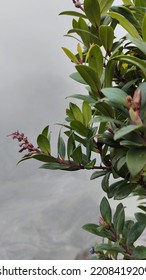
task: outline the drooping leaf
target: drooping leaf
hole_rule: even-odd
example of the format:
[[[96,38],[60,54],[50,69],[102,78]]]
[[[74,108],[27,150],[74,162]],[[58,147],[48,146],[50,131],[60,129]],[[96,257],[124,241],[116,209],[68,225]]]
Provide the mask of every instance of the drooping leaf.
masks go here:
[[[100,210],[102,217],[104,220],[105,221],[109,224],[111,224],[112,217],[112,213],[110,205],[107,199],[105,198],[107,197],[104,197],[101,202],[100,205]]]
[[[77,58],[69,49],[62,47],[63,50],[70,60],[76,64],[79,64],[79,62]]]
[[[125,106],[126,102],[126,100],[127,94],[122,90],[118,88],[103,88],[102,91],[105,96],[112,102],[118,105],[122,105]]]
[[[98,27],[100,24],[100,8],[98,0],[84,0],[84,7],[85,13],[87,17],[93,25],[93,26]]]
[[[137,148],[132,148],[128,150],[126,158],[127,165],[130,172],[133,177],[135,176],[142,170],[146,163],[146,148],[142,148],[141,147]],[[137,164],[134,164],[135,163]]]
[[[122,15],[118,13],[114,12],[109,12],[108,14],[113,18],[119,21],[120,25],[132,36],[138,39],[142,39],[141,38],[137,30],[133,25],[134,24],[131,24],[129,20]]]
[[[106,52],[110,52],[111,49],[113,44],[114,36],[114,32],[112,27],[110,26],[104,25],[100,25],[99,30],[99,36],[102,43],[106,51]]]
[[[101,177],[107,174],[107,170],[102,170],[104,171],[96,171],[91,175],[90,179],[93,180],[97,178]]]
[[[76,68],[79,73],[87,84],[91,87],[91,89],[95,91],[95,92],[99,90],[101,86],[100,80],[97,75],[95,71],[92,68],[85,65],[77,65]]]
[[[48,139],[45,135],[41,134],[40,134],[37,139],[37,143],[42,152],[46,153],[47,154],[51,153],[50,152],[50,143]]]

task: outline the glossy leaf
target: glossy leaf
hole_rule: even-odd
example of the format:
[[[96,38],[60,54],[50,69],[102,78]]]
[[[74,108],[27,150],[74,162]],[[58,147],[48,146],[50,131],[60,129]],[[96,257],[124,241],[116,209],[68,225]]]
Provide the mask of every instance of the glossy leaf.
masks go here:
[[[142,170],[146,163],[146,148],[141,148],[142,147],[138,148],[132,148],[128,150],[126,158],[127,165],[130,172],[133,177],[135,176]],[[135,163],[137,164],[134,164]]]
[[[65,53],[69,58],[70,60],[76,64],[79,64],[79,62],[75,55],[68,49],[63,47],[62,48]]]
[[[98,0],[84,0],[84,7],[85,13],[87,17],[93,25],[93,26],[98,27],[100,24],[100,8]]]
[[[118,105],[122,105],[125,106],[126,102],[126,100],[127,94],[122,90],[118,88],[106,88],[102,89],[103,94],[112,102]]]
[[[127,19],[122,15],[118,13],[114,12],[109,12],[108,14],[113,18],[119,21],[120,25],[132,36],[138,39],[142,39],[141,38],[137,30],[133,25],[133,24],[130,23],[128,19]]]
[[[95,91],[95,92],[99,90],[101,86],[100,81],[96,73],[92,68],[85,65],[77,65],[76,68],[79,73],[86,82],[91,88],[91,89]]]
[[[46,153],[47,154],[51,153],[50,152],[50,143],[46,136],[45,136],[42,134],[40,134],[37,139],[37,143],[42,152]]]
[[[109,224],[111,224],[112,214],[111,208],[109,203],[107,199],[105,198],[107,197],[104,197],[101,202],[100,205],[100,210],[102,217],[104,220],[105,221]]]
[[[89,66],[96,72],[99,78],[101,77],[103,70],[103,56],[99,46],[97,45],[93,45],[95,46],[92,46],[89,52],[88,59]]]
[[[99,36],[102,43],[106,51],[109,52],[111,49],[113,44],[114,36],[114,32],[112,27],[110,26],[105,25],[101,25],[99,28]]]

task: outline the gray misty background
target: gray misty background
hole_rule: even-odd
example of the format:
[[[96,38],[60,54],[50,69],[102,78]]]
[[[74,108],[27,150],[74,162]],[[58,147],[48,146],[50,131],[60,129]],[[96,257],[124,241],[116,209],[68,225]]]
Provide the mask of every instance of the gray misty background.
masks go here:
[[[75,71],[73,66],[60,48],[63,46],[68,47],[75,51],[76,45],[74,41],[63,36],[71,26],[71,17],[57,15],[62,11],[73,9],[72,0],[0,0],[0,115],[0,137],[1,141],[0,150],[1,159],[0,176],[0,259],[73,259],[80,250],[90,247],[97,239],[80,228],[84,224],[90,222],[97,223],[99,216],[98,204],[103,194],[100,187],[100,180],[90,181],[90,172],[85,171],[72,173],[55,171],[49,171],[38,169],[41,163],[34,161],[28,161],[16,166],[17,161],[23,156],[18,153],[18,143],[5,136],[17,130],[28,136],[30,141],[35,144],[37,136],[47,124],[50,124],[52,135],[52,145],[55,153],[56,139],[59,128],[55,123],[64,121],[65,109],[69,101],[64,98],[72,94],[85,92],[84,87],[71,80],[68,75]],[[133,202],[128,211],[133,213]],[[113,207],[118,203],[113,202]],[[117,0],[115,5],[121,2]]]

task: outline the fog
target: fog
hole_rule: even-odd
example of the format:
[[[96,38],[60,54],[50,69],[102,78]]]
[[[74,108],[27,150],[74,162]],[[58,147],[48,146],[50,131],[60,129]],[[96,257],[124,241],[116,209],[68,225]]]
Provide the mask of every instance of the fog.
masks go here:
[[[26,134],[31,142],[35,144],[37,136],[48,123],[52,132],[52,148],[55,153],[59,127],[54,124],[63,122],[65,117],[65,109],[69,101],[65,97],[77,93],[85,93],[85,88],[71,80],[69,76],[74,70],[73,66],[60,48],[63,46],[75,49],[76,45],[74,41],[63,36],[71,26],[71,17],[57,16],[61,11],[73,9],[72,0],[55,0],[51,1],[45,0],[0,0],[0,35],[1,39],[0,50],[0,121],[0,135],[1,139],[0,152],[1,156],[0,177],[0,259],[73,259],[80,250],[88,248],[96,241],[95,237],[83,231],[81,226],[89,222],[98,223],[99,214],[98,205],[103,194],[100,185],[100,181],[90,181],[90,172],[83,172],[68,173],[56,171],[39,170],[40,163],[32,160],[16,165],[22,155],[18,153],[18,143],[5,136],[17,130]],[[115,1],[116,5],[121,1]]]

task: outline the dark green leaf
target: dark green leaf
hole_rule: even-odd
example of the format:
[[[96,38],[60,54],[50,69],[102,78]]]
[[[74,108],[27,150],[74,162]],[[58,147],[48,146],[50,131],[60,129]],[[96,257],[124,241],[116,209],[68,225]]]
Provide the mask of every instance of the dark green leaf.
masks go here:
[[[96,171],[91,175],[90,179],[93,180],[97,178],[101,177],[107,174],[107,170],[102,170],[104,171]]]
[[[59,132],[58,141],[58,156],[59,156],[63,159],[65,159],[65,155],[66,151],[65,144],[63,138],[62,138],[60,133]]]
[[[111,235],[107,230],[102,228],[99,226],[95,224],[87,224],[82,227],[82,228],[87,231],[93,234],[101,237],[105,237],[110,239],[110,241],[112,237]]]
[[[121,203],[117,205],[115,213],[113,217],[113,221],[114,227],[117,233],[120,234],[122,233],[124,227],[125,219],[125,213],[124,208],[122,203]]]
[[[112,213],[110,205],[107,199],[105,198],[107,197],[104,197],[101,202],[100,205],[100,211],[102,216],[104,220],[105,221],[109,224],[111,224],[112,217]]]
[[[133,249],[131,257],[133,261],[135,258],[135,260],[139,260],[146,259],[146,247],[142,246],[137,246],[137,247]]]
[[[47,163],[49,164],[45,164],[40,167],[40,168],[44,169],[57,170],[68,170],[69,168],[69,166],[64,164],[56,163]]]
[[[68,139],[67,146],[67,153],[69,160],[71,156],[73,151],[74,150],[76,146],[75,145],[75,140],[74,133],[71,133]]]
[[[84,168],[89,169],[93,169],[93,167],[94,167],[96,163],[96,159],[94,159],[92,160],[84,166],[86,167]]]
[[[110,244],[103,243],[99,244],[96,244],[94,248],[95,252],[101,252],[106,251],[112,253],[110,252],[123,253],[124,251],[124,250],[120,245],[116,244]]]
[[[141,224],[138,222],[136,222],[130,229],[128,233],[127,239],[127,243],[130,245],[132,245],[139,237],[143,232],[146,226],[146,225]]]
[[[146,163],[146,148],[142,148],[141,147],[137,148],[132,148],[128,150],[126,158],[127,165],[130,172],[133,177],[135,176],[142,170]],[[137,164],[132,164],[135,163]]]
[[[103,190],[107,193],[108,193],[109,183],[109,179],[111,172],[108,172],[103,178],[101,184]]]
[[[114,199],[117,200],[121,200],[125,198],[134,191],[134,190],[137,186],[137,184],[135,183],[128,183],[124,182],[119,185],[117,187],[114,191]]]
[[[72,153],[72,157],[75,163],[77,164],[81,164],[82,162],[82,150],[80,145],[77,147],[76,147]]]
[[[146,227],[146,214],[139,212],[137,213],[135,213],[135,217],[138,222],[145,225]]]

